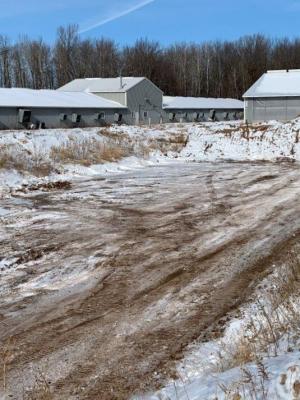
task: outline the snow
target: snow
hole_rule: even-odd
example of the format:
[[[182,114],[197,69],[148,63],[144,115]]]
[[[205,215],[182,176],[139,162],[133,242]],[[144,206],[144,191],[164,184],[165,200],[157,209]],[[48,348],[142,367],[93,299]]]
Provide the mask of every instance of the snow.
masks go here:
[[[26,185],[36,185],[50,182],[66,180],[71,180],[77,177],[88,176],[92,177],[100,174],[117,173],[123,172],[134,169],[143,168],[150,165],[154,165],[160,162],[168,162],[168,158],[154,152],[146,158],[134,156],[135,155],[122,159],[118,162],[107,162],[102,164],[92,165],[87,167],[79,164],[70,164],[56,165],[57,173],[53,173],[48,176],[39,178],[31,175],[23,171],[0,169],[0,199],[10,195],[11,191],[20,189]],[[0,132],[0,150],[6,149],[17,158],[25,157],[29,159],[42,157],[45,162],[51,162],[50,155],[52,148],[63,146],[70,142],[80,143],[87,141],[106,142],[106,137],[101,134],[101,128],[91,128],[81,129],[50,129],[31,131],[4,131]],[[148,133],[144,128],[127,126],[122,127],[116,126],[110,128],[113,133],[126,133],[131,140],[137,140],[137,142],[146,145],[148,140],[155,140],[165,135],[162,131],[154,130]]]
[[[205,343],[191,345],[187,351],[185,358],[177,366],[178,379],[170,381],[164,388],[156,392],[134,397],[132,400],[204,400],[250,399],[263,400],[267,398],[281,400],[299,399],[297,384],[300,380],[300,358],[299,345],[288,346],[284,338],[276,356],[268,356],[261,354],[258,362],[245,364],[234,368],[229,368],[219,373],[218,368],[220,361],[226,363],[226,354],[224,358],[224,349],[229,348],[234,349],[240,337],[245,335],[247,324],[251,316],[257,311],[255,304],[251,304],[244,312],[242,319],[233,319],[220,340]],[[238,398],[237,393],[243,396]]]
[[[243,97],[245,98],[258,97],[267,97],[286,96],[284,97],[300,96],[300,70],[289,70],[288,72],[285,70],[280,70],[278,71],[268,71],[267,73],[263,74],[261,78],[250,87]]]
[[[227,98],[223,99],[224,98],[206,98],[202,97],[198,98],[192,97],[176,97],[164,96],[163,101],[163,108],[166,109],[237,109],[244,110],[244,104],[241,100]]]
[[[136,147],[136,154],[115,163],[106,163],[97,165],[85,166],[77,164],[67,164],[54,166],[58,173],[54,173],[44,178],[38,178],[24,172],[11,170],[0,170],[0,198],[6,196],[13,189],[20,188],[25,184],[36,184],[58,180],[67,180],[82,176],[94,176],[98,174],[120,172],[132,169],[142,168],[146,166],[164,162],[200,162],[224,160],[245,161],[269,161],[274,162],[281,160],[300,161],[300,119],[285,123],[270,121],[267,126],[259,124],[248,127],[241,122],[223,122],[192,124],[172,124],[150,127],[124,126],[114,126],[107,128],[113,135],[126,137]],[[103,142],[108,139],[101,132],[102,128],[89,128],[83,129],[78,128],[74,129],[54,129],[30,131],[0,131],[0,149],[6,149],[17,158],[28,157],[41,157],[46,161],[50,161],[50,155],[52,147],[59,147],[71,142],[79,143],[88,140]],[[170,143],[179,135],[184,135],[188,138],[187,144],[177,151],[171,151]],[[149,155],[143,157],[137,153],[139,148],[150,149]],[[167,149],[163,152],[159,150],[163,140],[167,143]]]
[[[0,208],[0,218],[1,216],[5,216],[5,215],[9,214],[9,210],[5,208],[1,207]],[[0,265],[1,267],[1,263]]]
[[[12,187],[16,187],[22,184],[23,180],[23,176],[19,173],[17,171],[11,170],[5,170],[1,171],[0,169],[0,181],[2,186],[10,184],[9,185]]]
[[[153,400],[205,400],[248,399],[264,400],[265,399],[290,400],[299,398],[299,392],[298,385],[300,381],[300,352],[296,351],[292,353],[268,359],[265,366],[268,376],[264,385],[260,390],[261,381],[258,366],[254,364],[248,364],[244,371],[239,368],[235,368],[226,372],[198,378],[189,383],[180,383],[172,384],[160,393],[152,395],[137,397],[134,399]],[[253,382],[247,382],[248,374],[253,377]],[[241,393],[243,397],[233,397],[237,392]]]
[[[91,177],[100,175],[111,174],[117,174],[128,171],[132,170],[136,170],[150,166],[155,165],[159,162],[168,162],[168,160],[160,159],[154,156],[146,160],[133,156],[127,157],[117,162],[107,162],[103,164],[98,164],[92,165],[87,167],[82,165],[66,164],[65,167],[64,179],[71,179],[77,176],[78,177],[82,176]]]
[[[300,128],[300,119],[286,123],[271,121],[263,126],[259,124],[248,127],[240,123],[212,123],[196,125],[188,128],[189,138],[187,145],[180,154],[183,159],[191,161],[214,161],[218,160],[253,161],[276,161],[282,159],[287,159],[293,161],[300,161],[300,145],[298,135],[298,131]]]
[[[122,77],[122,88],[120,77],[116,78],[94,78],[76,79],[70,82],[58,89],[59,90],[77,92],[83,92],[83,91],[92,93],[109,92],[126,92],[133,87],[147,78],[141,77]]]
[[[258,335],[263,326],[271,323],[275,328],[278,324],[278,318],[281,320],[283,303],[275,310],[276,317],[273,321],[272,305],[266,293],[271,289],[275,290],[276,279],[285,272],[284,267],[274,265],[272,274],[263,279],[260,284],[255,290],[252,302],[243,306],[239,310],[240,318],[232,318],[222,337],[216,340],[203,343],[194,343],[189,346],[183,359],[177,366],[178,379],[169,381],[162,390],[144,395],[136,396],[131,400],[233,400],[238,399],[253,400],[263,400],[268,399],[285,400],[300,399],[299,385],[300,381],[300,365],[299,336],[293,327],[288,331],[279,336],[275,352],[272,343],[264,351],[257,355],[259,361],[248,363],[232,368],[228,367],[228,354],[234,354],[241,338],[246,338],[249,334],[248,329],[250,322],[255,324],[256,328],[254,335]],[[296,309],[300,308],[298,297],[292,294],[290,298]],[[290,318],[294,321],[295,315],[290,314]],[[266,311],[261,311],[262,304]],[[268,319],[264,318],[267,311]],[[286,323],[283,318],[280,323]],[[289,312],[286,308],[283,312]]]
[[[59,146],[69,141],[74,141],[79,140],[83,141],[88,139],[95,140],[100,140],[100,136],[96,133],[100,130],[96,128],[94,129],[50,129],[30,131],[21,130],[17,131],[4,131],[0,132],[0,148],[6,147],[15,150],[20,153],[23,151],[32,154],[37,151],[41,151],[46,155],[48,154],[53,146]]]
[[[86,93],[78,93],[76,94],[68,92],[52,90],[39,90],[15,88],[0,88],[0,107],[37,107],[41,108],[45,107],[50,108],[92,108],[105,109],[126,108],[119,103],[101,98],[101,97]]]

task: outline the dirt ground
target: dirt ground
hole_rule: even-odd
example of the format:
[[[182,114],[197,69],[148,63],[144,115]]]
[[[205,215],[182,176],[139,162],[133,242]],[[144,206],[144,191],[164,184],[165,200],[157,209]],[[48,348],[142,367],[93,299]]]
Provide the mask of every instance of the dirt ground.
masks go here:
[[[231,163],[182,164],[178,163],[120,174],[73,182],[71,186],[14,193],[12,198],[0,201],[0,280],[1,398],[20,399],[77,399],[124,400],[158,387],[175,373],[175,364],[183,357],[186,346],[196,340],[206,340],[220,335],[226,323],[236,311],[238,306],[251,298],[252,288],[277,264],[285,261],[300,238],[300,170],[295,164]]]

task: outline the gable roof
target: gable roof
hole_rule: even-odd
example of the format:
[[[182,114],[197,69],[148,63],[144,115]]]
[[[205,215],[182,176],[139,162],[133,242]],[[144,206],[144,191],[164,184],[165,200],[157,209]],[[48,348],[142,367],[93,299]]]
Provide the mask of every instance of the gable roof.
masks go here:
[[[300,96],[300,70],[275,70],[273,71],[268,71],[247,90],[243,97],[245,98],[252,97],[287,97]]]
[[[19,88],[0,88],[0,107],[20,107],[51,108],[85,108],[108,109],[112,109],[127,108],[116,102],[112,101],[87,93],[75,93],[52,90],[38,90]]]
[[[147,78],[143,77],[122,77],[122,81],[120,77],[115,78],[94,78],[76,79],[70,82],[58,89],[58,90],[69,91],[83,92],[96,93],[106,92],[119,93],[124,93],[126,92]],[[150,82],[154,85],[150,80]]]
[[[189,110],[204,109],[244,109],[244,104],[241,100],[227,98],[223,99],[224,98],[205,98],[199,97],[201,98],[189,97],[177,97],[163,96],[163,109],[179,109],[186,110],[191,109]]]

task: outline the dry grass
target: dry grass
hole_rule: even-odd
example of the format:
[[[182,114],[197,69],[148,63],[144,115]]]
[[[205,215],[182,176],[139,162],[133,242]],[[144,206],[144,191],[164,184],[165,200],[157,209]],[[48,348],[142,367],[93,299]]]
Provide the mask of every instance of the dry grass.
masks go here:
[[[269,400],[267,385],[269,378],[269,374],[262,361],[258,360],[256,364],[257,369],[257,373],[253,373],[249,368],[243,367],[241,369],[241,373],[240,378],[236,381],[227,386],[223,384],[220,384],[219,387],[225,396],[225,400],[241,400],[245,399],[252,400]],[[218,400],[217,396],[215,400]]]
[[[219,355],[219,359],[216,365],[216,371],[224,371],[234,367],[243,366],[251,362],[259,362],[262,356],[269,357],[277,356],[280,349],[287,352],[299,342],[300,338],[300,311],[297,301],[300,289],[300,261],[298,257],[295,253],[290,253],[285,265],[281,267],[276,275],[271,278],[271,287],[267,292],[263,301],[259,300],[256,301],[256,311],[249,321],[247,325],[243,330],[244,334],[236,341],[231,344],[223,342],[221,348]],[[282,349],[283,344],[282,339],[286,348]]]
[[[10,339],[1,347],[0,352],[0,357],[1,373],[1,377],[3,392],[6,393],[7,389],[7,372],[9,365],[13,360],[14,359],[13,350],[13,344]]]
[[[127,143],[131,141],[131,139],[129,135],[127,133],[118,131],[114,131],[107,128],[106,128],[99,130],[98,134],[100,137],[104,137],[103,136],[111,140],[115,143]]]
[[[270,288],[260,287],[266,293],[263,301],[256,300],[256,311],[249,320],[247,326],[243,328],[243,333],[237,340],[233,340],[229,343],[224,341],[221,344],[217,362],[212,368],[212,372],[223,372],[236,367],[240,367],[240,374],[238,378],[227,386],[220,384],[219,386],[226,400],[240,400],[246,398],[250,400],[269,400],[268,388],[269,374],[264,362],[265,358],[277,356],[279,352],[288,352],[300,345],[300,311],[298,302],[300,290],[300,259],[296,253],[290,252],[284,265],[270,278],[271,282]]]
[[[71,138],[63,144],[52,147],[50,152],[37,149],[30,151],[21,146],[4,146],[0,147],[0,169],[15,170],[23,173],[26,172],[40,177],[49,175],[52,171],[59,171],[59,165],[68,163],[73,164],[80,164],[86,166],[108,162],[116,162],[127,156],[136,155],[137,157],[148,158],[151,152],[158,151],[164,154],[171,152],[179,153],[186,145],[188,141],[188,136],[186,132],[178,132],[177,134],[165,132],[165,134],[157,137],[147,136],[147,130],[144,136],[137,135],[136,137],[124,132],[112,130],[108,128],[100,129],[98,133],[103,140],[98,140],[91,138],[83,140]]]
[[[52,147],[50,156],[36,149],[32,152],[26,151],[20,148],[13,148],[5,146],[0,148],[0,169],[15,170],[22,172],[27,172],[37,176],[46,176],[55,170],[55,163],[73,163],[87,166],[107,162],[115,162],[131,154],[133,150],[129,144],[119,143],[108,140],[104,143],[92,139],[88,139],[83,141],[69,141],[62,145]]]
[[[69,141],[63,145],[51,148],[50,158],[57,163],[71,163],[80,164],[85,166],[89,166],[93,164],[100,164],[106,162],[115,162],[131,154],[131,149],[129,146],[119,145],[110,140],[103,143],[92,139],[88,139],[83,141]]]
[[[15,150],[11,148],[3,145],[0,149],[0,170],[3,169],[12,170],[12,169],[16,170],[20,172],[28,172],[36,176],[47,176],[52,172],[53,168],[50,161],[48,161],[44,154],[36,148],[33,152],[27,152]]]
[[[163,154],[165,154],[169,152],[173,152],[178,153],[183,150],[183,149],[187,144],[188,140],[188,136],[186,133],[182,132],[181,133],[175,134],[171,134],[167,135],[164,137],[155,138],[155,139],[150,138],[148,142],[148,146],[150,151],[159,151]]]
[[[7,152],[0,148],[0,170],[3,169],[7,168],[11,160],[10,156]]]
[[[188,140],[188,134],[183,130],[176,134],[166,131],[163,136],[158,137],[154,138],[150,136],[148,137],[146,136],[143,143],[139,137],[135,138],[124,132],[115,132],[108,129],[104,129],[99,131],[99,135],[104,136],[114,143],[119,146],[124,146],[131,149],[134,154],[143,158],[147,158],[151,152],[158,151],[164,154],[171,152],[179,153],[187,144]]]
[[[252,134],[261,133],[261,137],[262,139],[264,135],[270,128],[270,126],[265,124],[256,124],[252,125],[246,124],[242,124],[242,125],[225,128],[217,132],[223,134],[227,137],[231,137],[233,133],[241,132],[241,137],[249,141],[251,133]]]

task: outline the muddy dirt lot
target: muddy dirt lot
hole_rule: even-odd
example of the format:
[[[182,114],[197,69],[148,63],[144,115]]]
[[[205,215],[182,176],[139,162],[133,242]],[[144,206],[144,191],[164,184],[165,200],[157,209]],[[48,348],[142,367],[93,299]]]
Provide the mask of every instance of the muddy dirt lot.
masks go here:
[[[239,306],[250,298],[254,286],[278,263],[285,259],[300,238],[300,169],[292,164],[219,163],[183,164],[178,163],[115,175],[75,181],[71,186],[54,188],[48,190],[18,191],[10,198],[0,201],[0,280],[1,395],[11,399],[81,399],[122,400],[158,387],[175,373],[176,362],[183,356],[186,346],[194,340],[205,340],[220,335],[226,322]]]

